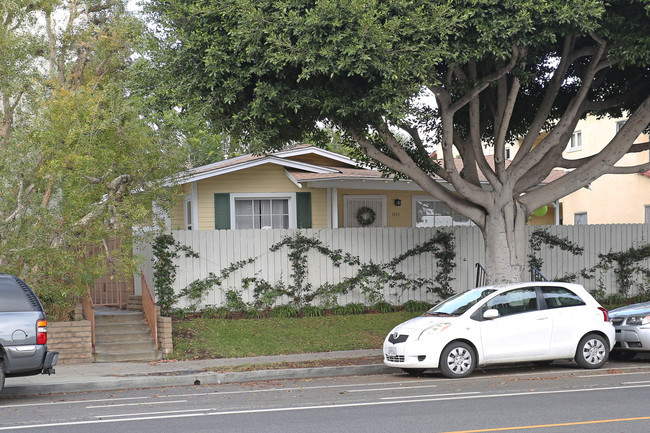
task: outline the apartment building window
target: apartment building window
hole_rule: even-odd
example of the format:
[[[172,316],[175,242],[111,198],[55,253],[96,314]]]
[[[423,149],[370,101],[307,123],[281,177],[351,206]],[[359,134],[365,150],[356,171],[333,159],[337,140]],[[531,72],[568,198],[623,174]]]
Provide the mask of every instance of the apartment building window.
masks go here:
[[[575,213],[574,216],[574,225],[587,225],[588,223],[587,212],[582,212],[584,213]]]
[[[570,139],[567,147],[567,151],[575,151],[580,150],[582,145],[581,141],[581,131],[575,131],[572,135],[571,139]]]

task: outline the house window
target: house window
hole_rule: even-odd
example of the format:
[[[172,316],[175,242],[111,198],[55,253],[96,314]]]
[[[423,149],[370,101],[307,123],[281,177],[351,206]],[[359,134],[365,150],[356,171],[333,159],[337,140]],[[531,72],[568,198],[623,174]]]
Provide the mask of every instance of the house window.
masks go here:
[[[509,148],[505,148],[505,159],[510,160],[511,158],[511,149]]]
[[[235,198],[235,229],[266,229],[289,228],[289,198],[283,198],[255,199],[245,198]]]
[[[621,120],[623,121],[617,121],[616,124],[616,132],[617,134],[626,122],[626,120]]]
[[[582,212],[584,213],[575,213],[574,216],[574,225],[587,225],[588,223],[587,212]]]
[[[427,196],[425,197],[413,197],[413,225],[416,227],[429,227],[452,226],[468,226],[473,224],[468,218],[450,208],[444,203]]]
[[[192,202],[191,197],[189,197],[184,200],[184,225],[186,230],[192,230]]]
[[[581,140],[581,131],[575,131],[572,135],[571,139],[570,139],[567,147],[567,151],[575,151],[580,150],[582,145]]]
[[[650,224],[650,205],[646,205],[645,208],[645,222],[646,224]]]

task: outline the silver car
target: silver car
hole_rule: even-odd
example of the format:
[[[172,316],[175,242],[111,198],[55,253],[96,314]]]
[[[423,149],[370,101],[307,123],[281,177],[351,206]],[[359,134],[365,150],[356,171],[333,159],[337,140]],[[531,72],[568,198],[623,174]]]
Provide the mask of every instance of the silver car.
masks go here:
[[[612,358],[625,359],[632,359],[636,353],[643,352],[650,352],[650,302],[645,302],[631,305],[615,309],[609,312],[612,323],[616,331],[616,342],[612,354]]]

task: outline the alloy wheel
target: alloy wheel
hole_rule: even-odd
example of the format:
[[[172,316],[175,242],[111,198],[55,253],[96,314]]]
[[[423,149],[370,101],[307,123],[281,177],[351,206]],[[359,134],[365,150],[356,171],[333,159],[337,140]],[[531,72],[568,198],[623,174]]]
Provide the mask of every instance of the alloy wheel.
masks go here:
[[[464,375],[467,371],[471,369],[472,365],[472,354],[466,348],[462,347],[455,347],[449,354],[447,357],[447,365],[451,371],[457,375]]]
[[[587,340],[582,349],[585,361],[592,365],[596,365],[600,363],[605,359],[607,351],[603,343],[600,339],[593,338],[588,340]]]

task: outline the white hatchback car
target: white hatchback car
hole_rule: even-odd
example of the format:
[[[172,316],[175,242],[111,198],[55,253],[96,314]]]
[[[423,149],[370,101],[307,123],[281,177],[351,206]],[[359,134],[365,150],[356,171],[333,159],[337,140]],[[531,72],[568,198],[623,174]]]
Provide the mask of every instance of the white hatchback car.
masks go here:
[[[545,363],[555,360],[574,359],[579,366],[588,369],[599,368],[607,361],[609,353],[615,342],[615,330],[608,318],[608,313],[581,285],[559,282],[531,282],[479,287],[454,296],[440,303],[423,315],[396,326],[385,339],[383,347],[384,363],[388,366],[400,368],[408,373],[419,374],[425,370],[438,368],[444,376],[453,378],[466,377],[478,366],[517,362],[534,362]]]

